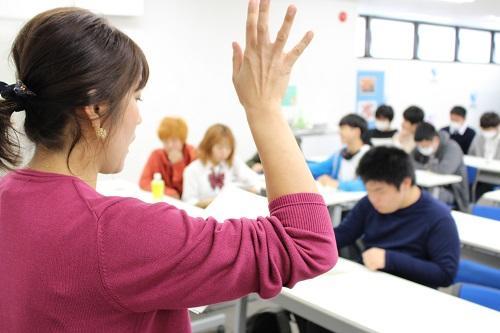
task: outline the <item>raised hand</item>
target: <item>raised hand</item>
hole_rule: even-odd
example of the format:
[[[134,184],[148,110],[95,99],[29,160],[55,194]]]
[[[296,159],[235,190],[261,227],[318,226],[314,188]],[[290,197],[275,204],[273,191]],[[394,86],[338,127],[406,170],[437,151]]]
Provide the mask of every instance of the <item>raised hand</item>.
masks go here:
[[[287,54],[284,50],[297,9],[293,6],[289,6],[283,23],[273,44],[269,39],[268,23],[270,0],[250,0],[248,6],[248,13],[246,27],[246,44],[244,52],[236,42],[233,43],[233,82],[240,101],[248,113],[256,113],[279,109],[288,84],[289,78],[293,65],[313,38],[313,32],[307,32],[299,43]]]

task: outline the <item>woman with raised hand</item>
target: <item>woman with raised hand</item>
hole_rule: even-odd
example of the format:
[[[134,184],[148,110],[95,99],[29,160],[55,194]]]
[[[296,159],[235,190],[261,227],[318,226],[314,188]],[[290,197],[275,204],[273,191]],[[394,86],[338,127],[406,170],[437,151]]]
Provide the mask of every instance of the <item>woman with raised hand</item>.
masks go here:
[[[187,308],[238,298],[255,291],[265,298],[278,294],[283,286],[290,287],[301,280],[313,277],[330,269],[337,259],[336,246],[328,212],[289,128],[280,111],[280,103],[293,65],[312,38],[311,32],[289,53],[283,52],[296,10],[290,6],[275,43],[269,42],[267,27],[269,0],[249,3],[245,52],[235,43],[233,80],[261,157],[266,175],[270,213],[269,217],[231,219],[220,223],[211,218],[205,220],[188,216],[185,212],[165,203],[151,205],[132,198],[102,196],[95,191],[97,173],[115,173],[121,170],[136,127],[141,122],[137,102],[148,78],[148,65],[142,52],[132,40],[101,18],[87,11],[73,8],[60,8],[39,14],[24,26],[15,40],[12,50],[18,83],[0,85],[0,155],[2,168],[15,165],[17,153],[9,131],[12,112],[26,111],[25,133],[36,145],[35,154],[27,168],[12,171],[0,181],[0,326],[5,332],[63,331],[112,332],[190,332]]]

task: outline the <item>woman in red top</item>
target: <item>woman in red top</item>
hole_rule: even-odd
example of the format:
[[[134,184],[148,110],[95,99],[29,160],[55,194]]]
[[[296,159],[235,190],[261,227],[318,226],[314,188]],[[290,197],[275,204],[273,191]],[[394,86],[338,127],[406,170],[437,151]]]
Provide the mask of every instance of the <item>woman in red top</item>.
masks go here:
[[[188,129],[186,122],[182,118],[165,117],[160,124],[158,131],[158,136],[163,144],[163,149],[154,150],[151,154],[143,170],[139,184],[143,190],[151,191],[151,183],[154,173],[160,173],[165,183],[165,194],[178,199],[182,196],[183,180],[183,172],[186,166],[190,164],[196,157],[195,150],[193,146],[186,144]]]

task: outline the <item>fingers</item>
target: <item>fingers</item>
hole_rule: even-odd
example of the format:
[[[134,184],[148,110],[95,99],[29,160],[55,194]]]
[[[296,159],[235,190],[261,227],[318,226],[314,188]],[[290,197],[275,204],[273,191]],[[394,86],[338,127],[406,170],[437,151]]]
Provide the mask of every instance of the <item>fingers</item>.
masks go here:
[[[269,39],[268,24],[269,14],[270,0],[261,0],[260,3],[259,8],[259,12],[257,26],[257,39],[259,44],[267,44],[269,43]]]
[[[247,19],[246,28],[246,48],[257,44],[257,25],[259,14],[258,0],[249,0],[248,7]]]
[[[233,78],[236,76],[239,71],[241,67],[243,60],[243,53],[241,48],[237,42],[233,42],[232,44],[233,52]]]
[[[314,35],[312,31],[308,31],[302,39],[290,52],[286,54],[285,59],[285,63],[291,68],[312,40]]]
[[[289,6],[282,25],[277,35],[276,40],[274,44],[276,51],[281,52],[284,48],[289,35],[290,30],[296,13],[296,7],[292,6]]]

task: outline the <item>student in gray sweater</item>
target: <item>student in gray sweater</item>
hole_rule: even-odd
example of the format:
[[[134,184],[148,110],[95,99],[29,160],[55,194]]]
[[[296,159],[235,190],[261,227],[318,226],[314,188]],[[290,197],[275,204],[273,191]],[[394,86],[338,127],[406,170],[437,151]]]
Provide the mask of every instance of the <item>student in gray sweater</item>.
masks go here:
[[[469,192],[466,168],[463,161],[463,153],[460,147],[455,141],[451,140],[446,132],[440,132],[439,134],[431,123],[423,122],[417,128],[415,134],[416,147],[411,154],[416,168],[430,171],[441,174],[454,174],[462,177],[462,182],[446,186],[440,187],[439,195],[439,199],[447,204],[454,205],[461,211],[468,211],[469,199]]]
[[[485,112],[480,119],[480,125],[481,129],[480,134],[475,136],[468,153],[470,155],[482,157],[488,160],[500,160],[500,116],[494,112]],[[486,181],[476,183],[475,194],[475,198],[480,198],[485,192],[493,190],[495,186],[495,184],[500,185],[500,176],[496,173],[490,173],[485,171],[481,171],[481,179]]]

